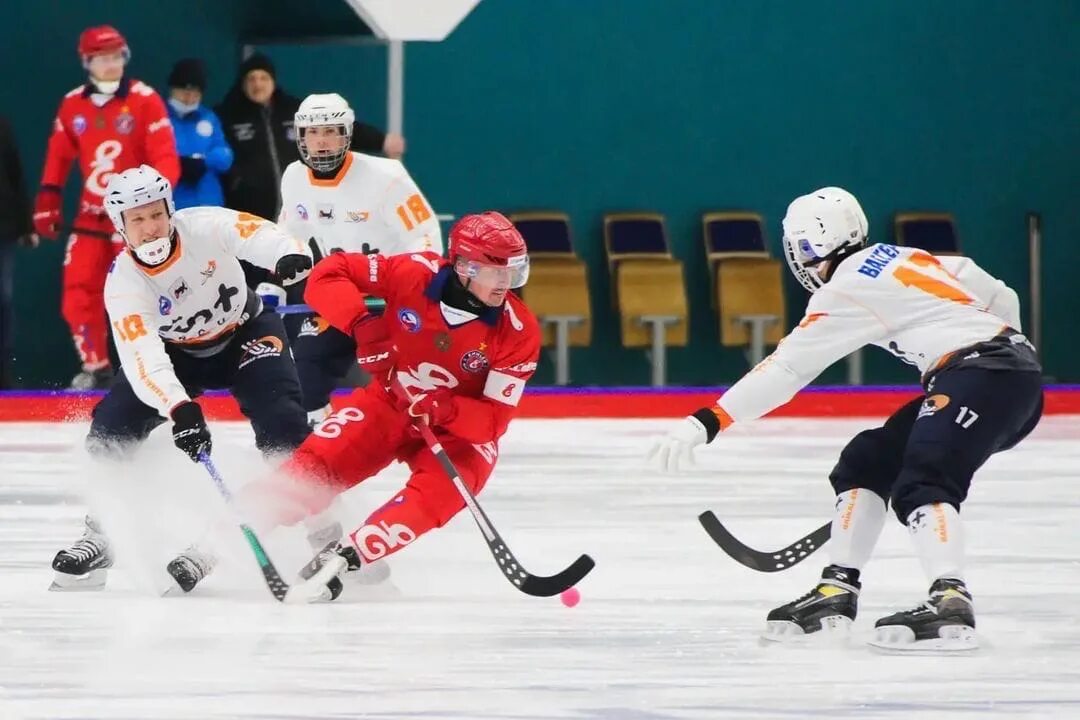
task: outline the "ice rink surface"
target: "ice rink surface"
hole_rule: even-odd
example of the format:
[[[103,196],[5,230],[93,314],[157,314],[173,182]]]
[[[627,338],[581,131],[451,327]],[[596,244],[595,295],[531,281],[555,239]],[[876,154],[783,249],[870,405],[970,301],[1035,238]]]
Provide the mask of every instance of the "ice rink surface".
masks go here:
[[[239,533],[206,530],[228,514],[208,479],[157,431],[134,463],[107,471],[87,464],[80,425],[0,424],[0,719],[290,718],[674,720],[684,718],[1076,718],[1080,707],[1080,418],[1050,416],[1020,448],[993,458],[977,477],[964,513],[970,558],[968,582],[975,596],[982,650],[965,657],[902,657],[874,654],[862,643],[877,617],[924,600],[927,585],[901,526],[891,520],[866,571],[855,640],[846,647],[763,646],[757,638],[768,610],[809,590],[827,559],[827,550],[789,571],[768,576],[742,568],[715,547],[695,521],[701,510],[712,509],[748,544],[767,550],[782,546],[829,518],[833,498],[826,477],[841,446],[870,420],[768,420],[732,429],[699,454],[699,469],[678,478],[653,475],[640,463],[647,439],[667,422],[517,420],[503,443],[501,462],[480,500],[520,560],[534,573],[551,574],[585,551],[599,563],[580,587],[584,600],[575,608],[520,594],[502,578],[468,513],[392,558],[393,586],[370,590],[350,585],[335,605],[283,606],[273,602]],[[85,499],[95,503],[121,555],[100,593],[48,593],[53,553],[79,536]],[[160,597],[166,560],[195,539],[214,547],[225,556],[216,573],[188,597]],[[214,456],[233,489],[264,471],[244,424],[216,424]],[[405,475],[394,467],[346,495],[343,521],[351,528],[394,493]],[[265,540],[274,562],[291,573],[311,555],[300,529],[283,529]]]

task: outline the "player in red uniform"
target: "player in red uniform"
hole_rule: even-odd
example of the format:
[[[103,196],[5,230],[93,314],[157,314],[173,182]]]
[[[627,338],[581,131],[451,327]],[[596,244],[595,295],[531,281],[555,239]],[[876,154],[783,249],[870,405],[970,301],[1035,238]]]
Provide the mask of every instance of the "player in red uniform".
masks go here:
[[[123,246],[103,208],[104,189],[111,175],[144,164],[151,165],[175,185],[179,178],[180,168],[173,132],[165,106],[157,92],[142,82],[123,76],[130,52],[123,36],[111,26],[90,27],[80,35],[78,51],[89,77],[87,83],[72,90],[62,100],[50,135],[40,189],[36,199],[33,218],[36,233],[54,240],[62,230],[62,190],[74,161],[78,159],[84,182],[78,209],[68,241],[63,274],[62,313],[69,326],[83,367],[71,387],[85,388],[105,385],[112,374],[108,354],[103,289],[108,267]]]
[[[449,260],[430,252],[391,256],[338,253],[323,259],[309,276],[305,299],[329,324],[355,338],[373,382],[353,392],[297,449],[275,477],[249,484],[236,497],[243,512],[260,529],[292,524],[324,510],[335,497],[398,460],[408,465],[412,473],[405,487],[325,551],[342,554],[352,570],[396,552],[430,530],[442,526],[464,507],[464,501],[412,425],[425,417],[473,494],[482,490],[498,458],[498,443],[516,412],[525,385],[536,369],[541,339],[538,322],[522,301],[509,292],[527,281],[529,265],[524,239],[508,219],[497,212],[463,217],[450,231]],[[368,296],[386,299],[383,316],[370,315],[363,300]],[[391,372],[412,396],[411,402],[402,401],[388,388]]]

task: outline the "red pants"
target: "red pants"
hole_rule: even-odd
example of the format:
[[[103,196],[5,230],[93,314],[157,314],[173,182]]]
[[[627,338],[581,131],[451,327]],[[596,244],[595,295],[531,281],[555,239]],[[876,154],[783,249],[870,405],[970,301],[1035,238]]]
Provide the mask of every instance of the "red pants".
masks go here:
[[[91,232],[85,233],[73,232],[69,238],[64,261],[61,304],[62,314],[69,327],[84,370],[95,370],[109,365],[107,345],[107,321],[103,295],[105,280],[112,261],[123,248],[123,244],[108,218],[81,213],[75,220],[74,228]]]
[[[381,387],[356,389],[327,420],[320,424],[283,466],[279,477],[251,484],[243,489],[238,497],[243,506],[267,519],[267,525],[291,524],[325,510],[334,497],[379,472],[396,459],[407,464],[412,472],[406,486],[347,534],[365,560],[372,561],[397,551],[428,531],[443,525],[462,509],[465,503],[436,459],[412,427],[412,419],[402,410],[396,408]],[[484,487],[498,457],[495,443],[478,446],[450,436],[440,436],[440,441],[454,463],[467,487],[475,494]]]

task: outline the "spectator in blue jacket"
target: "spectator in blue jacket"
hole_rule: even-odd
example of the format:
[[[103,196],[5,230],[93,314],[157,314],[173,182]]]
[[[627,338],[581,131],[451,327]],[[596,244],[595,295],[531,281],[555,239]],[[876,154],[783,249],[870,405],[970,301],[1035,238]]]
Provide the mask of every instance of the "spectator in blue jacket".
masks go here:
[[[226,140],[219,118],[212,110],[201,103],[206,87],[206,72],[201,60],[190,58],[178,60],[168,78],[170,93],[168,109],[173,126],[181,165],[181,177],[174,191],[174,200],[177,209],[196,206],[223,206],[224,200],[221,177],[233,164],[234,154]]]

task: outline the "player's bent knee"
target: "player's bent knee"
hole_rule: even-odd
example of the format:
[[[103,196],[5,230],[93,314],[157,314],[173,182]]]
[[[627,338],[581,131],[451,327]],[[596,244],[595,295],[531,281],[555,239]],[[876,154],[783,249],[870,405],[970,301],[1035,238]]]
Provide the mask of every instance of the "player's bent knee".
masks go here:
[[[967,498],[968,482],[959,482],[929,468],[905,468],[894,487],[891,500],[893,510],[901,523],[906,523],[908,516],[916,509],[927,504],[944,503],[952,505],[959,511],[960,505]]]
[[[898,470],[900,451],[893,433],[888,428],[882,427],[863,431],[856,435],[843,450],[837,463],[828,477],[836,495],[859,487],[867,488],[884,498],[889,497]]]

